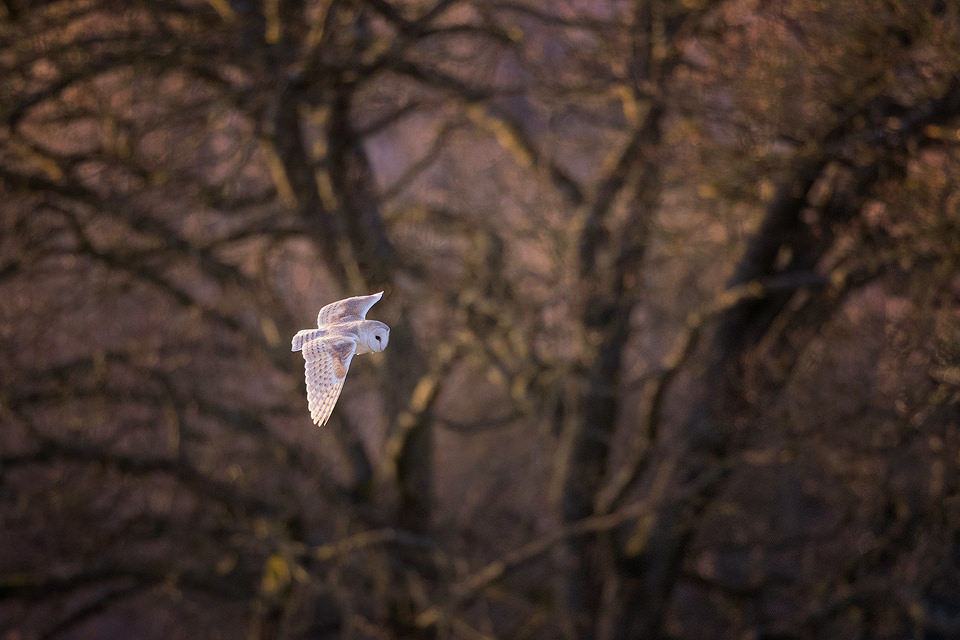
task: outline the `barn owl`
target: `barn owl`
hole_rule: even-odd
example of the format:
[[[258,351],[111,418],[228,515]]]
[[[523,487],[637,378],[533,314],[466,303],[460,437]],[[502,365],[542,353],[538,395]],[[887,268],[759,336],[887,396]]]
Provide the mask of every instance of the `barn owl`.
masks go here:
[[[383,351],[388,344],[390,328],[385,324],[378,321],[365,319],[366,312],[384,295],[382,291],[372,295],[351,297],[328,304],[321,309],[318,315],[318,328],[299,331],[292,339],[292,351],[301,351],[305,359],[305,376],[308,404],[313,422],[319,426],[325,426],[340,395],[353,355]]]

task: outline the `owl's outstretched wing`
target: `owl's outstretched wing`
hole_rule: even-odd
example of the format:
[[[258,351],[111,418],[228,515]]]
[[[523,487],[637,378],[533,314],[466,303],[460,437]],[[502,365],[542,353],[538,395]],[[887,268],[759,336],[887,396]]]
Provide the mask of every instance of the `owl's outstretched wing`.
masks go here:
[[[364,320],[366,314],[373,305],[382,298],[383,291],[375,294],[364,296],[356,296],[333,302],[323,307],[318,314],[318,327],[346,321]]]
[[[327,337],[313,340],[303,345],[302,350],[305,360],[305,376],[308,404],[313,422],[321,426],[325,425],[329,418],[341,392],[351,361],[356,351],[357,344],[355,339],[346,337]]]

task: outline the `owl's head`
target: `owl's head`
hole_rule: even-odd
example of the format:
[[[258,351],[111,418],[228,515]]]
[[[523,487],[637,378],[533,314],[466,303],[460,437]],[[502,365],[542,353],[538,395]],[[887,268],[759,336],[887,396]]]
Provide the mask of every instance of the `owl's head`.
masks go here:
[[[359,344],[365,346],[367,350],[374,352],[380,352],[384,350],[388,343],[390,330],[388,326],[380,321],[367,321],[360,327],[359,334]]]

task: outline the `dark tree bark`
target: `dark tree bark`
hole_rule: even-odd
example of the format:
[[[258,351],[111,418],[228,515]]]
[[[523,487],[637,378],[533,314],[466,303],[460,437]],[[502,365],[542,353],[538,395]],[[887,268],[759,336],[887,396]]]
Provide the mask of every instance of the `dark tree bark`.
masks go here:
[[[960,82],[953,81],[941,96],[904,117],[905,126],[893,139],[872,129],[863,134],[851,126],[866,115],[857,114],[819,146],[827,152],[806,160],[783,182],[758,231],[753,235],[730,283],[731,288],[758,282],[761,293],[738,301],[721,314],[706,352],[707,365],[695,385],[697,392],[683,429],[685,439],[679,451],[663,454],[676,461],[672,483],[683,497],[671,499],[658,510],[652,524],[645,526],[643,547],[634,549],[629,541],[639,535],[636,525],[622,529],[616,550],[619,575],[602,637],[619,640],[665,638],[663,623],[672,594],[679,581],[687,549],[706,513],[732,471],[737,451],[737,419],[749,409],[749,400],[745,396],[744,359],[767,332],[775,318],[784,311],[795,290],[790,286],[781,291],[763,287],[764,282],[814,270],[833,245],[835,228],[859,216],[865,199],[883,173],[901,170],[911,147],[920,144],[923,128],[960,115]],[[818,216],[805,217],[804,212],[812,206],[808,195],[827,167],[854,139],[861,140],[866,136],[876,145],[866,164],[852,168],[852,179],[838,188],[821,208]],[[856,273],[837,290],[821,286],[812,291],[813,297],[790,325],[790,334],[810,334],[823,325],[837,308],[840,296],[876,275]],[[794,257],[783,267],[776,261],[786,247]],[[780,342],[781,355],[795,357],[785,342]],[[881,114],[879,120],[884,123],[889,114]],[[780,363],[788,371],[792,365]]]

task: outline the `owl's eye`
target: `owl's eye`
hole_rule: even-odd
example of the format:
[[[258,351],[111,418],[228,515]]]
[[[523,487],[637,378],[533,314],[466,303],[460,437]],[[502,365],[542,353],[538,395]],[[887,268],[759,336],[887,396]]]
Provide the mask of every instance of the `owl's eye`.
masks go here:
[[[378,342],[381,341],[381,336],[377,335],[375,337]]]

